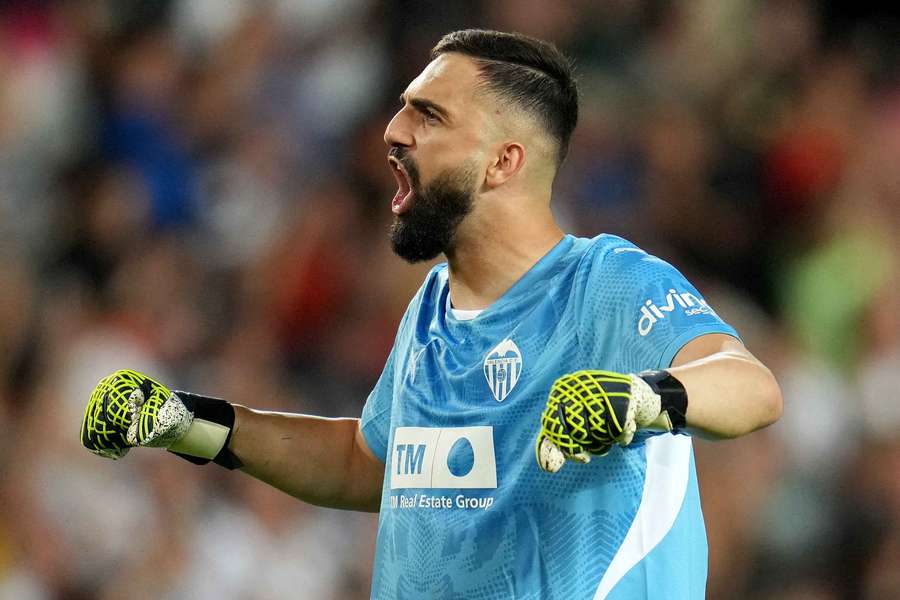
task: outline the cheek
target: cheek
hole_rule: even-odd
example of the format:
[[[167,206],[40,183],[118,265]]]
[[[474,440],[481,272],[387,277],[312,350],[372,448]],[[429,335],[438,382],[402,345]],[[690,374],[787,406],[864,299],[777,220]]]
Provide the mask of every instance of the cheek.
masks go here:
[[[420,185],[426,185],[434,177],[449,170],[455,170],[466,164],[479,164],[483,157],[483,153],[478,145],[467,139],[457,138],[448,139],[430,139],[419,144],[416,160],[419,171]]]

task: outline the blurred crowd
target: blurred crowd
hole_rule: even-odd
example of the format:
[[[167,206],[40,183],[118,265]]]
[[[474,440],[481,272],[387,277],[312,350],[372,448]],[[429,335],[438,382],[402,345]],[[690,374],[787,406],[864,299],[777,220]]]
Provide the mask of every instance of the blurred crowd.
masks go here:
[[[519,31],[554,41],[575,59],[583,92],[580,124],[555,189],[554,210],[566,230],[589,237],[603,231],[622,235],[677,265],[779,378],[785,395],[784,418],[773,427],[737,441],[695,443],[710,550],[709,599],[827,600],[900,598],[900,208],[900,28],[897,13],[807,0],[623,0],[548,2],[537,0],[275,0],[254,2],[131,0],[5,1],[0,11],[0,600],[367,598],[376,517],[310,507],[240,474],[190,465],[162,452],[133,452],[119,462],[100,460],[80,448],[78,434],[84,405],[95,382],[116,367],[141,369],[168,383],[260,408],[356,417],[387,356],[399,318],[430,265],[409,266],[391,254],[386,236],[394,187],[381,134],[405,85],[426,64],[428,49],[447,31],[473,26]]]

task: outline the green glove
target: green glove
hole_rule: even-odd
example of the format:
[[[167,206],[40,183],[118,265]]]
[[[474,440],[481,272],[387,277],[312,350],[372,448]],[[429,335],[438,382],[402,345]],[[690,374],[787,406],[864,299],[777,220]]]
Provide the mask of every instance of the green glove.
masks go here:
[[[132,447],[163,447],[196,464],[205,464],[212,460],[221,465],[231,469],[241,466],[240,461],[227,448],[234,423],[234,408],[226,401],[181,391],[174,392],[147,376],[132,370],[119,370],[102,379],[92,393],[85,412],[81,430],[81,442],[87,450],[104,457],[114,459],[122,458]]]
[[[637,429],[646,427],[666,431],[673,431],[673,422],[669,413],[673,409],[678,408],[677,424],[682,425],[687,401],[683,386],[665,370],[639,375],[590,370],[584,370],[564,375],[556,380],[552,386],[547,403],[541,418],[541,429],[535,445],[536,458],[540,467],[547,472],[557,472],[569,458],[583,463],[590,462],[590,455],[605,455],[615,443],[624,446],[630,444]]]
[[[106,458],[118,459],[126,454],[134,446],[167,447],[183,436],[191,426],[193,416],[177,396],[160,383],[140,373],[130,370],[120,370],[102,379],[95,388],[86,408],[81,430],[81,442],[88,450]]]

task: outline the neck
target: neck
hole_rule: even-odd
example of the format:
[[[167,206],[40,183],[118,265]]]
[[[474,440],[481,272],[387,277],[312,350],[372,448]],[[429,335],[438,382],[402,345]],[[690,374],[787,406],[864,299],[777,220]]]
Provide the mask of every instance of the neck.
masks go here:
[[[500,205],[471,213],[457,232],[456,245],[453,251],[447,253],[451,301],[455,308],[467,310],[484,309],[498,299],[563,238],[563,233],[553,218],[547,202],[535,207],[535,203],[522,204],[506,199]],[[503,207],[517,207],[517,210]]]

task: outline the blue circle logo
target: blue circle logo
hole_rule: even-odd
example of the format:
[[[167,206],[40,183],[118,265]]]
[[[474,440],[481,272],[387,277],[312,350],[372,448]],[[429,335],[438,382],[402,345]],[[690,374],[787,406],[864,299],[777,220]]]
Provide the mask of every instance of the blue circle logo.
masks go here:
[[[471,471],[474,465],[474,450],[469,440],[464,437],[460,437],[453,445],[448,453],[447,464],[449,470],[451,474],[457,477],[464,477]]]

